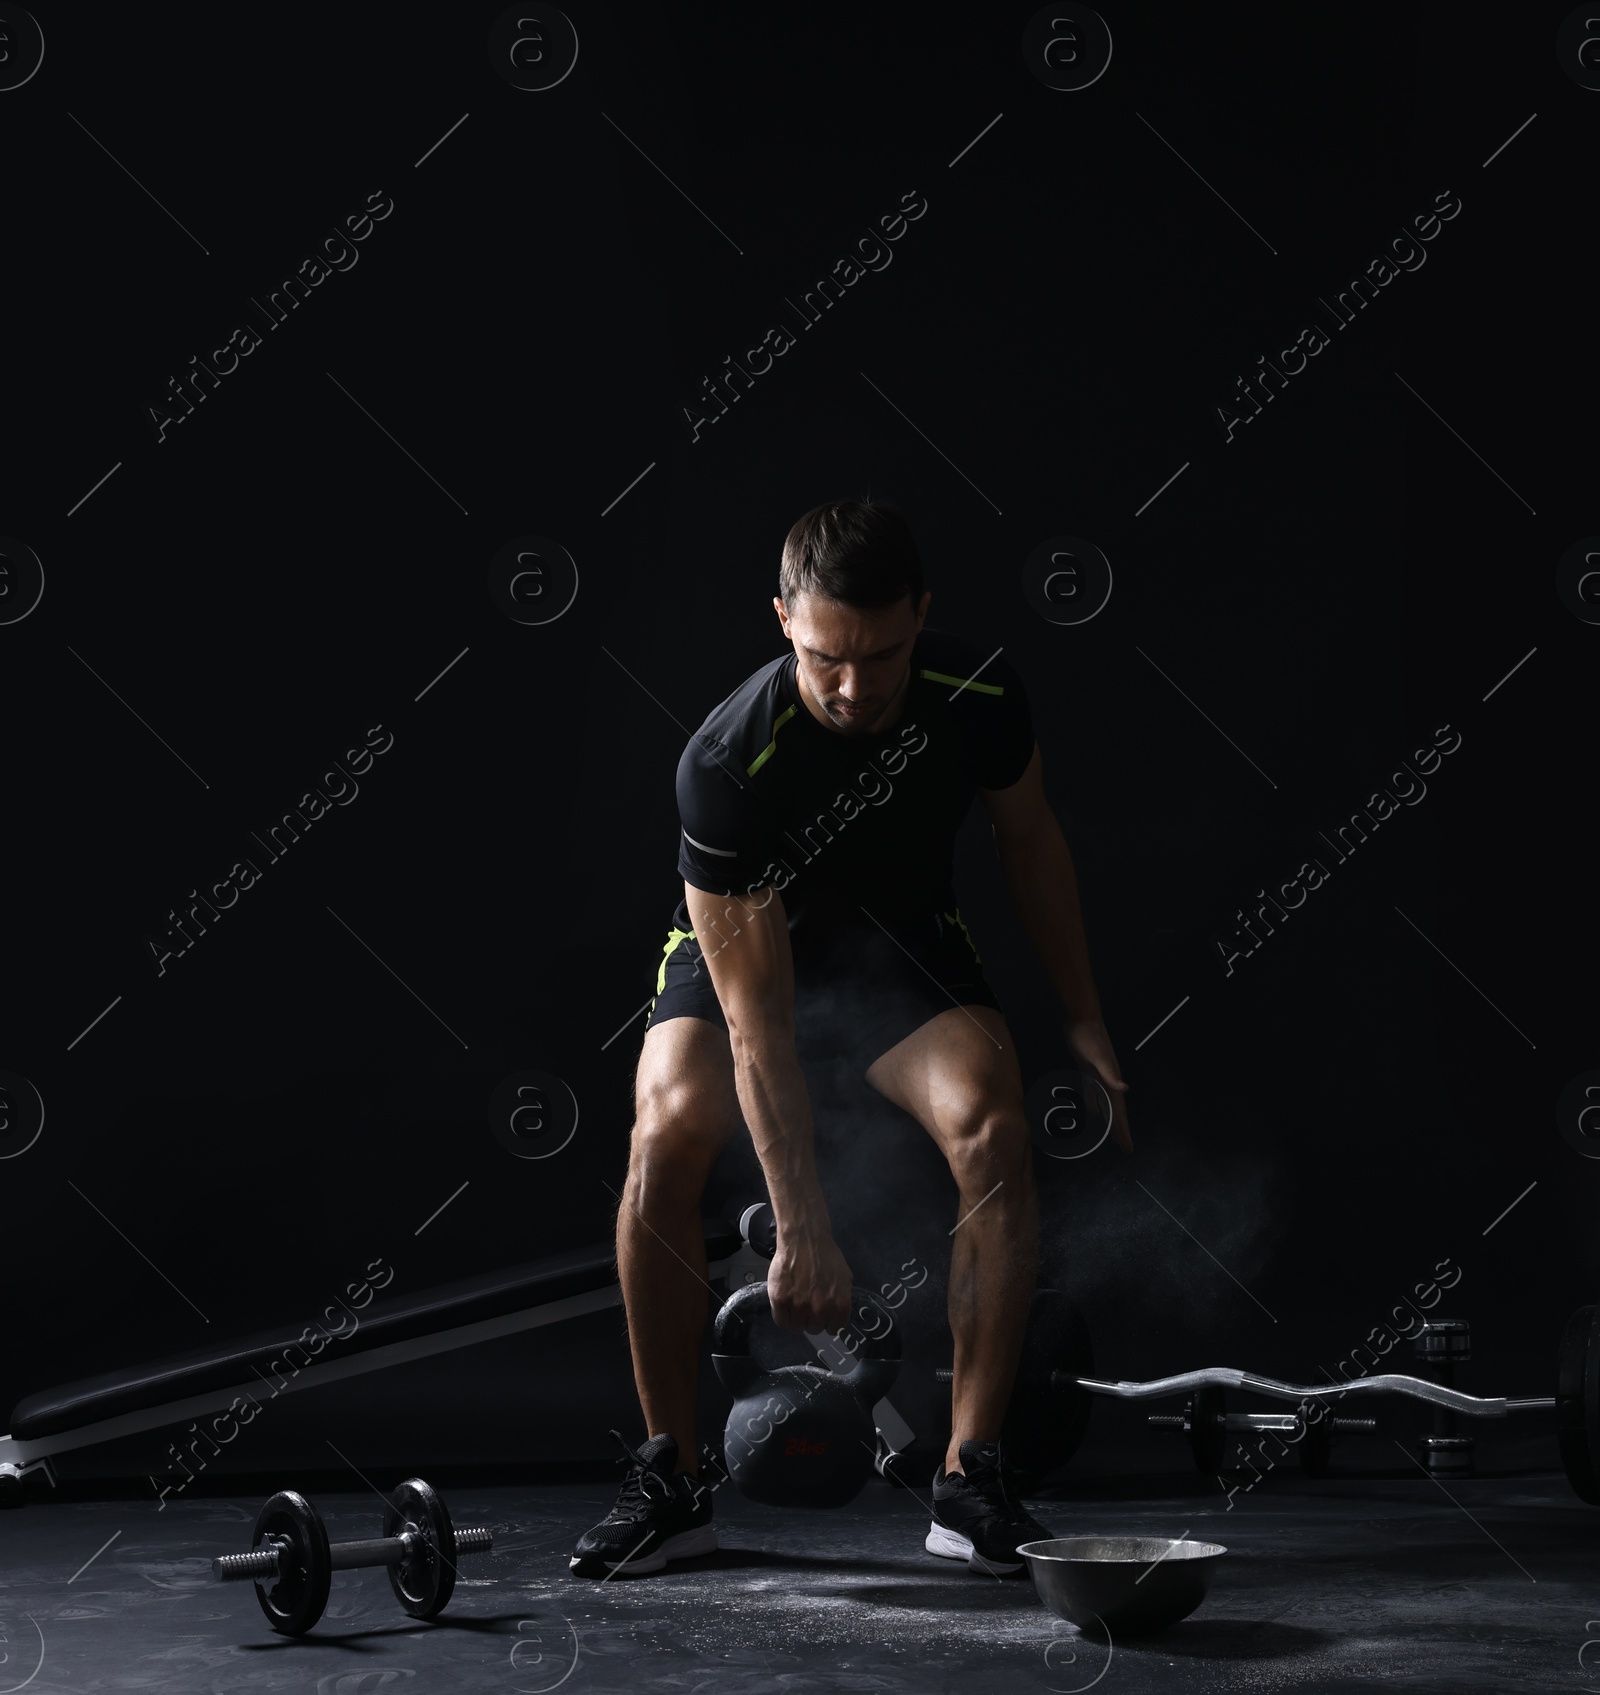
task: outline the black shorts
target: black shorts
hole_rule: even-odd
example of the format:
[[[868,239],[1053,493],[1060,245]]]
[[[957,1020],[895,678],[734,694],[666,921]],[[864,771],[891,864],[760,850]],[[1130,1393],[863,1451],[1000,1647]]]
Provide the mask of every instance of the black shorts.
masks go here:
[[[952,1007],[978,1005],[1004,1011],[983,973],[978,952],[954,903],[948,909],[896,927],[893,937],[875,926],[840,928],[798,938],[794,946],[796,1043],[802,1057],[843,1061],[859,1072],[929,1020]],[[674,1017],[698,1016],[727,1031],[727,1023],[684,903],[680,902],[667,936],[646,1028]]]

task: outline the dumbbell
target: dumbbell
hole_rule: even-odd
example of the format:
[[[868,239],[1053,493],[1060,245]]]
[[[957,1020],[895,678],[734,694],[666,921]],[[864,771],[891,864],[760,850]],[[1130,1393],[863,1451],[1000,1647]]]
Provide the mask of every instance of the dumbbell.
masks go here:
[[[1466,1320],[1439,1320],[1424,1323],[1411,1340],[1420,1375],[1445,1386],[1453,1386],[1455,1366],[1470,1360],[1470,1327]],[[1433,1411],[1433,1433],[1420,1439],[1423,1460],[1430,1474],[1471,1475],[1474,1469],[1474,1438],[1458,1434],[1456,1413],[1436,1405]]]
[[[1300,1466],[1307,1475],[1321,1477],[1328,1470],[1335,1431],[1344,1430],[1370,1430],[1376,1427],[1374,1418],[1325,1416],[1308,1421],[1303,1413],[1228,1413],[1224,1388],[1208,1384],[1194,1391],[1179,1414],[1148,1414],[1149,1427],[1181,1430],[1188,1436],[1197,1471],[1212,1476],[1222,1468],[1229,1432],[1297,1434]]]
[[[254,1580],[259,1603],[274,1631],[298,1636],[313,1628],[327,1606],[333,1570],[386,1566],[391,1587],[404,1610],[414,1617],[431,1618],[444,1609],[453,1591],[459,1554],[492,1551],[492,1531],[477,1527],[456,1531],[442,1497],[420,1477],[402,1482],[393,1492],[384,1516],[382,1536],[331,1544],[321,1515],[306,1497],[291,1489],[277,1493],[265,1503],[256,1519],[250,1552],[215,1557],[212,1570],[219,1581]]]
[[[1149,1415],[1150,1427],[1182,1430],[1188,1435],[1198,1471],[1213,1475],[1223,1463],[1228,1432],[1299,1433],[1298,1449],[1302,1470],[1314,1478],[1327,1474],[1335,1432],[1375,1429],[1375,1419],[1329,1415],[1307,1422],[1302,1411],[1291,1414],[1227,1412],[1224,1389],[1208,1384],[1192,1394],[1181,1413]],[[1441,1320],[1425,1323],[1412,1340],[1423,1380],[1453,1388],[1453,1366],[1470,1358],[1470,1326],[1466,1320]],[[1471,1475],[1473,1466],[1474,1439],[1457,1434],[1457,1413],[1441,1405],[1433,1406],[1434,1433],[1421,1439],[1424,1460],[1431,1474]]]

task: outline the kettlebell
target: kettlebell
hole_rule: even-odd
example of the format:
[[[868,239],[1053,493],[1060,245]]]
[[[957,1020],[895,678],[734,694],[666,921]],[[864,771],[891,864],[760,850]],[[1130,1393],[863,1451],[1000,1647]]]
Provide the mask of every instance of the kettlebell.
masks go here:
[[[764,1281],[737,1290],[718,1311],[713,1332],[713,1362],[718,1378],[735,1397],[724,1430],[724,1459],[733,1482],[751,1500],[777,1506],[834,1508],[854,1500],[874,1471],[877,1433],[871,1409],[893,1384],[900,1366],[900,1338],[891,1313],[873,1293],[858,1287],[851,1288],[852,1323],[838,1334],[840,1346],[856,1360],[847,1372],[836,1372],[818,1363],[765,1367],[750,1349],[751,1323],[759,1316],[771,1319],[770,1297]]]

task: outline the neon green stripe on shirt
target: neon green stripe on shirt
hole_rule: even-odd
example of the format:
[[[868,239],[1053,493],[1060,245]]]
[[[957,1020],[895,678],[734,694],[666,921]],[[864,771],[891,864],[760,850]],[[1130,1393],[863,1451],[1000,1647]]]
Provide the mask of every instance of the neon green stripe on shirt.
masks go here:
[[[920,677],[942,683],[954,685],[959,689],[969,689],[998,696],[1004,693],[1003,686],[981,683],[968,679],[964,679],[927,669],[923,669],[918,672]]]
[[[777,730],[794,715],[796,708],[792,703],[775,719],[771,738],[767,745],[747,769],[747,774],[753,776],[775,751]]]

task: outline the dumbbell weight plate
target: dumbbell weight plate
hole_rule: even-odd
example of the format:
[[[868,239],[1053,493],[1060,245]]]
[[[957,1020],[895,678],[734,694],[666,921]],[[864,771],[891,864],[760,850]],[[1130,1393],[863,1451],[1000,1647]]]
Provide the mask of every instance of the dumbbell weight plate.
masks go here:
[[[1325,1476],[1329,1470],[1333,1440],[1332,1412],[1326,1409],[1320,1418],[1311,1418],[1306,1410],[1302,1409],[1300,1415],[1303,1422],[1303,1431],[1298,1444],[1301,1469],[1305,1475],[1318,1478]]]
[[[329,1597],[332,1573],[328,1534],[318,1510],[299,1492],[283,1491],[270,1497],[257,1516],[251,1547],[257,1550],[271,1537],[280,1541],[279,1576],[270,1586],[259,1579],[254,1585],[260,1605],[273,1629],[288,1636],[308,1632],[321,1617]]]
[[[1095,1398],[1069,1381],[1073,1378],[1093,1375],[1093,1353],[1088,1330],[1082,1315],[1060,1291],[1041,1287],[1032,1297],[1020,1364],[1002,1433],[1007,1457],[1016,1470],[1021,1491],[1030,1493],[1045,1477],[1067,1463],[1083,1438]],[[1061,1387],[1052,1387],[1052,1372],[1067,1380]]]
[[[401,1483],[393,1492],[383,1522],[383,1535],[389,1537],[410,1530],[420,1533],[421,1544],[408,1559],[387,1568],[391,1587],[406,1612],[418,1618],[432,1618],[448,1604],[455,1583],[457,1554],[452,1520],[440,1495],[421,1478],[413,1478]]]
[[[1596,1473],[1600,1452],[1600,1307],[1590,1305],[1575,1310],[1565,1327],[1560,1345],[1556,1402],[1557,1433],[1562,1460],[1571,1487],[1580,1498],[1591,1504],[1600,1504],[1600,1473]]]
[[[1189,1425],[1188,1437],[1197,1470],[1204,1474],[1215,1476],[1220,1470],[1227,1446],[1227,1432],[1223,1421],[1226,1414],[1226,1394],[1220,1386],[1204,1385],[1194,1393],[1186,1413]]]

